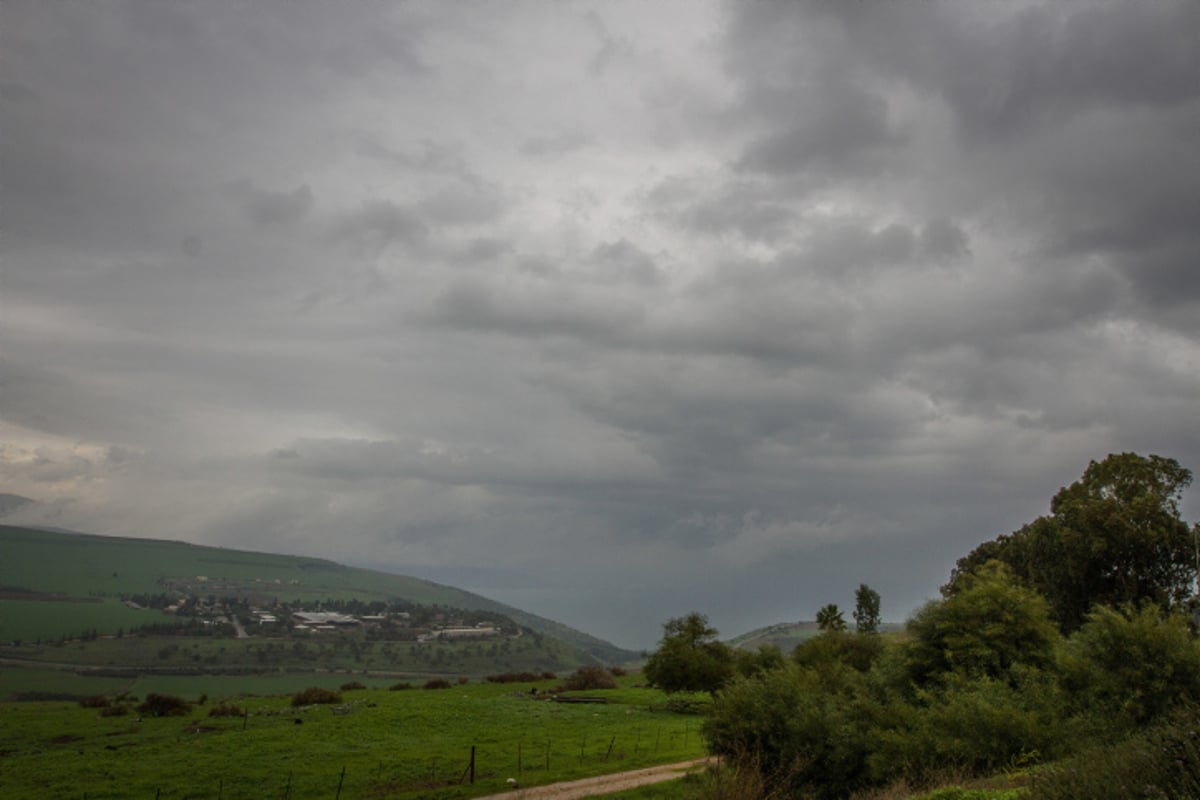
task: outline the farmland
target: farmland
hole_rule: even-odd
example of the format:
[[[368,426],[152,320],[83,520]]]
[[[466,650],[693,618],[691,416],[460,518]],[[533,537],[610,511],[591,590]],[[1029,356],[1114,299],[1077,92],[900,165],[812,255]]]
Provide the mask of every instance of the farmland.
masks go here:
[[[604,695],[605,703],[571,704],[540,700],[555,681],[514,684],[468,683],[441,690],[388,691],[380,689],[344,692],[341,705],[292,708],[290,696],[225,697],[213,694],[184,717],[102,716],[100,711],[70,702],[7,703],[0,705],[0,750],[4,762],[0,791],[6,796],[116,798],[238,798],[335,796],[340,783],[342,798],[466,798],[505,790],[509,777],[529,786],[702,756],[698,716],[668,711],[664,694],[637,686],[638,676],[625,676],[616,690],[588,693]],[[222,699],[238,706],[246,716],[208,716]],[[475,750],[475,783],[470,783],[471,749]]]

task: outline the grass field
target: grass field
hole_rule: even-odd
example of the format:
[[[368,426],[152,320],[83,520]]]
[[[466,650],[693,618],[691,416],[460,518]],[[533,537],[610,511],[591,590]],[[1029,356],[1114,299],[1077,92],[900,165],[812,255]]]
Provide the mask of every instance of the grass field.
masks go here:
[[[608,704],[562,704],[539,700],[528,692],[532,685],[546,690],[552,684],[468,684],[442,690],[346,692],[343,707],[316,706],[293,710],[288,696],[231,698],[248,712],[247,717],[208,717],[217,695],[185,717],[143,718],[136,716],[100,717],[98,711],[63,702],[0,703],[0,797],[157,798],[164,800],[194,798],[335,797],[341,784],[341,798],[465,798],[504,790],[510,777],[528,786],[703,756],[698,717],[664,711],[664,694],[634,686],[635,676],[621,678],[619,689],[605,692]],[[467,782],[473,747],[475,752],[475,784]]]

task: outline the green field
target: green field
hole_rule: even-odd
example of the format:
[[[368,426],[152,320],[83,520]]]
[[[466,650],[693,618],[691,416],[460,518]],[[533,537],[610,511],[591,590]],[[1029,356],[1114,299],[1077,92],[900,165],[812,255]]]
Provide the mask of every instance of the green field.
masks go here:
[[[637,676],[622,678],[618,690],[588,693],[607,697],[607,704],[563,704],[540,700],[528,691],[533,685],[545,691],[553,684],[466,684],[443,690],[370,690],[345,693],[342,707],[317,706],[293,710],[287,696],[229,698],[249,713],[244,717],[208,717],[219,696],[215,694],[185,717],[100,716],[98,710],[64,702],[0,703],[0,797],[127,798],[193,798],[334,797],[341,782],[341,798],[466,798],[505,790],[510,777],[528,786],[703,756],[705,747],[698,734],[699,716],[667,712],[663,693],[634,686]],[[475,784],[468,783],[472,747],[475,751]]]

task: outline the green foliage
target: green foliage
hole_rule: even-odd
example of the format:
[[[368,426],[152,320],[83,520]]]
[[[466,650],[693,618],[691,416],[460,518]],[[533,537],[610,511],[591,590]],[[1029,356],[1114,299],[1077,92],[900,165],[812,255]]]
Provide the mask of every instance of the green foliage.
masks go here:
[[[762,645],[754,652],[741,648],[733,648],[734,667],[738,675],[744,677],[750,677],[780,668],[784,665],[785,661],[782,651],[776,645]]]
[[[669,693],[704,691],[713,694],[733,676],[734,660],[731,648],[717,640],[718,631],[710,626],[705,615],[694,612],[684,617],[673,618],[664,624],[664,634],[657,649],[649,658],[643,668],[643,673],[649,684]]]
[[[1053,650],[1059,636],[1050,618],[1048,605],[1040,595],[1020,585],[1004,563],[993,561],[959,577],[957,591],[945,600],[928,603],[910,620],[907,627],[912,640],[908,653],[910,676],[918,686],[952,673],[975,677],[1004,678],[1015,665],[1046,667],[1053,663]]]
[[[1194,705],[1177,711],[1168,722],[1142,732],[1114,745],[1088,748],[1068,759],[1035,772],[1028,800],[1109,800],[1113,798],[1144,798],[1156,800],[1193,800],[1200,795],[1200,711]]]
[[[293,694],[291,701],[291,706],[296,707],[320,704],[332,704],[341,703],[342,698],[339,692],[319,687],[310,687]]]
[[[567,691],[579,691],[615,689],[617,685],[612,675],[606,670],[597,666],[584,666],[566,679],[561,689]]]
[[[1119,610],[1099,607],[1090,615],[1084,626],[1071,637],[1060,659],[1065,688],[1075,697],[1078,710],[1100,715],[1120,726],[1143,725],[1160,717],[1182,704],[1200,702],[1200,648],[1189,632],[1187,621],[1181,614],[1163,615],[1156,606],[1146,605],[1138,611],[1127,606]]]
[[[856,605],[853,614],[857,633],[877,633],[881,622],[880,610],[881,604],[880,594],[865,584],[861,584],[856,591]]]
[[[836,604],[827,604],[817,611],[816,620],[821,631],[841,631],[846,629],[846,623],[843,615]]]
[[[753,678],[735,680],[721,692],[702,728],[712,751],[740,769],[756,771],[768,787],[798,795],[804,791],[820,798],[843,797],[868,783],[866,760],[871,739],[862,706],[864,700],[860,684],[852,683],[834,687],[824,684],[817,672],[792,665]]]
[[[1040,670],[1018,667],[1008,680],[956,675],[948,678],[946,685],[919,692],[911,704],[897,698],[881,710],[880,724],[869,760],[871,772],[880,781],[901,777],[922,781],[950,768],[970,774],[988,774],[1013,763],[1029,763],[1062,753],[1065,727],[1054,677]]]
[[[912,800],[1018,800],[1027,796],[1023,789],[1018,788],[1002,790],[986,789],[968,789],[955,786],[945,787],[921,795]]]
[[[138,712],[149,717],[183,716],[191,713],[192,705],[182,698],[177,696],[154,693],[148,693],[144,701],[137,707]]]
[[[885,645],[880,637],[868,634],[849,633],[838,631],[829,631],[821,635],[808,640],[797,646],[793,652],[793,658],[799,665],[821,670],[843,667],[866,673],[883,653]]]
[[[960,560],[943,594],[957,593],[960,579],[993,558],[1006,562],[1018,577],[1049,600],[1054,616],[1065,633],[1079,628],[1094,605],[1153,602],[1164,608],[1179,605],[1189,596],[1195,576],[1195,555],[1191,530],[1180,517],[1178,504],[1183,490],[1192,482],[1192,473],[1172,459],[1126,453],[1091,462],[1080,480],[1060,490],[1051,501],[1051,513],[1010,534],[985,543]]]

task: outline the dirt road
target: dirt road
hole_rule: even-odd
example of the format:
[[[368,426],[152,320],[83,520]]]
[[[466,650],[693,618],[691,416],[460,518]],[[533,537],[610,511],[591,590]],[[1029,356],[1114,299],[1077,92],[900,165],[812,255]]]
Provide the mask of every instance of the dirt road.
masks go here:
[[[713,760],[706,758],[652,767],[572,781],[527,788],[516,788],[506,792],[475,799],[480,800],[574,800],[608,794],[681,777],[689,771],[703,767]]]

